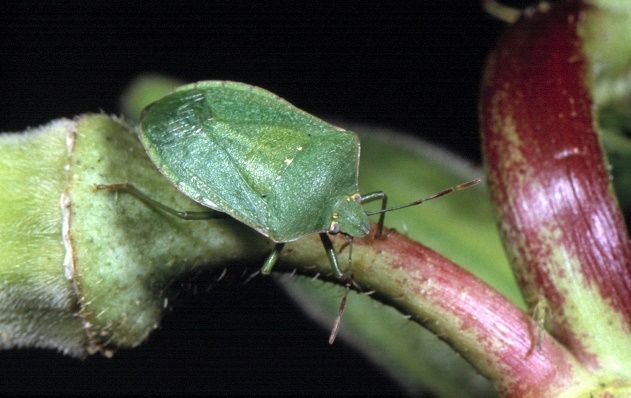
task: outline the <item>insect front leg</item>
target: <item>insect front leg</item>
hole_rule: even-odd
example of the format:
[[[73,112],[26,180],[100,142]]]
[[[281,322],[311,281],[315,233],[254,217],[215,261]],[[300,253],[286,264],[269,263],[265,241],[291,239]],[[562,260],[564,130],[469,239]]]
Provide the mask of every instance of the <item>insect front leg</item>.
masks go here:
[[[334,247],[327,233],[319,233],[320,237],[324,247],[331,266],[331,268],[336,278],[342,278],[343,274],[340,268]],[[278,259],[281,251],[284,247],[284,243],[277,243],[274,248],[265,261],[261,269],[261,274],[265,275],[269,275]]]
[[[186,220],[205,220],[210,219],[227,218],[226,214],[214,210],[202,211],[182,211],[174,209],[159,202],[154,200],[131,184],[127,183],[118,183],[114,184],[97,184],[95,187],[96,190],[106,190],[116,192],[124,192],[130,194],[144,203],[149,207],[177,217]]]
[[[340,268],[333,244],[328,236],[328,234],[323,232],[324,233],[320,233],[320,237],[326,252],[333,272],[336,278],[340,279],[343,275],[343,274]]]
[[[377,230],[376,237],[378,238],[382,236],[385,217],[385,211],[387,207],[387,195],[382,191],[375,192],[369,193],[361,197],[361,203],[363,204],[371,202],[377,200],[381,200],[381,211],[377,225]]]

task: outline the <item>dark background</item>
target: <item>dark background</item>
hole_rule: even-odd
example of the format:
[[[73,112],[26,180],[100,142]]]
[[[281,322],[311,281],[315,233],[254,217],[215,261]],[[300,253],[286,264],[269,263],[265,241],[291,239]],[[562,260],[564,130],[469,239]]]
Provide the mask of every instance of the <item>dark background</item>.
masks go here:
[[[440,144],[475,160],[479,159],[477,115],[478,86],[485,56],[504,25],[483,13],[478,1],[361,2],[336,4],[317,2],[244,2],[226,1],[157,3],[108,1],[101,4],[30,2],[1,3],[0,10],[0,131],[18,131],[61,117],[70,117],[85,112],[119,112],[118,97],[130,80],[142,72],[159,72],[186,80],[223,79],[242,81],[267,88],[303,109],[322,117],[347,120],[402,130]],[[0,352],[0,392],[61,393],[67,392],[134,393],[185,391],[190,393],[229,392],[349,392],[375,394],[403,393],[390,379],[341,342],[328,346],[328,332],[307,319],[268,279],[257,278],[245,286],[236,274],[207,293],[193,294],[193,288],[185,289],[158,330],[138,349],[120,351],[112,360],[96,357],[82,362],[47,351],[27,350]],[[206,276],[202,275],[198,286],[206,286]]]

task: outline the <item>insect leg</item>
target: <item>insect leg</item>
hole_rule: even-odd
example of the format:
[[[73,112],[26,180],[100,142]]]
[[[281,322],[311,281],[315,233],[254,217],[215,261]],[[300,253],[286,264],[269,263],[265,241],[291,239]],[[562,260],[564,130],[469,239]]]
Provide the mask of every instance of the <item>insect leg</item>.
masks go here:
[[[281,251],[286,243],[276,243],[274,248],[265,261],[261,269],[261,275],[269,275],[271,272],[279,257]]]
[[[340,303],[337,316],[330,334],[328,342],[332,345],[334,343],[338,333],[341,322],[346,306],[347,299],[352,285],[352,278],[350,275],[345,284],[346,289]]]
[[[348,276],[345,285],[346,289],[339,306],[338,313],[329,337],[329,344],[333,344],[337,336],[341,322],[346,306],[348,295],[353,284],[352,275],[352,256],[353,238],[349,236],[348,239],[349,245],[348,268]]]
[[[332,243],[330,239],[326,233],[320,233],[320,237],[328,257],[331,267],[336,278],[342,278],[343,274],[340,268],[336,254]]]
[[[362,204],[377,200],[381,200],[382,202],[381,207],[381,211],[378,223],[376,237],[381,237],[383,232],[383,228],[385,217],[385,211],[387,207],[387,195],[382,191],[376,191],[378,192],[373,192],[362,196],[361,201]]]
[[[197,211],[193,212],[189,211],[180,211],[172,208],[152,199],[144,193],[131,184],[127,183],[118,183],[116,184],[99,184],[94,188],[97,190],[105,190],[117,192],[125,192],[130,194],[150,207],[172,215],[185,220],[204,220],[209,219],[224,218],[229,217],[224,213],[212,210],[204,211]]]

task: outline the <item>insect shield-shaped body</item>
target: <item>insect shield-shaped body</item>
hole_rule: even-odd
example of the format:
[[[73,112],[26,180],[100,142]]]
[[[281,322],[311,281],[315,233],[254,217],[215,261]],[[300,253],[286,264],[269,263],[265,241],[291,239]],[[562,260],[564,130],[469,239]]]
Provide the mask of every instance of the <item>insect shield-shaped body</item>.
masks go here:
[[[270,273],[285,243],[313,233],[319,233],[335,276],[341,278],[342,274],[329,234],[342,233],[350,237],[364,237],[370,230],[368,215],[380,214],[376,235],[381,235],[385,212],[415,205],[476,184],[477,180],[446,189],[430,196],[395,208],[386,209],[387,196],[382,192],[374,192],[361,196],[358,190],[358,174],[360,143],[356,134],[333,126],[297,108],[266,90],[241,83],[220,81],[207,81],[184,86],[147,107],[141,117],[141,141],[154,164],[181,192],[203,205],[220,212],[189,212],[175,210],[153,200],[129,183],[98,185],[97,189],[129,192],[148,205],[181,218],[192,220],[216,218],[228,215],[253,228],[277,243],[260,270],[264,274]],[[360,205],[375,200],[381,200],[381,211],[366,213]]]
[[[270,273],[283,244],[313,233],[320,233],[336,277],[342,276],[328,234],[342,232],[353,237],[364,237],[369,231],[369,220],[361,205],[362,200],[358,190],[359,140],[356,134],[333,126],[303,111],[264,89],[236,82],[208,81],[184,86],[147,107],[141,118],[141,140],[154,164],[181,192],[203,205],[227,214],[253,228],[278,244],[262,268],[263,273]]]

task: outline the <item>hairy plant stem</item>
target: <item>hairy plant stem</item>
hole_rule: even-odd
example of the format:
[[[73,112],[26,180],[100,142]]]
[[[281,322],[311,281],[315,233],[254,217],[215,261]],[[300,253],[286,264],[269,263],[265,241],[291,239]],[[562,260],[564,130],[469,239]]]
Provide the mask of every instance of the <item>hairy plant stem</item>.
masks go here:
[[[536,345],[537,325],[532,319],[483,282],[432,250],[395,232],[390,232],[386,239],[365,239],[356,241],[353,250],[353,278],[363,289],[374,290],[379,298],[420,322],[446,341],[473,364],[484,375],[493,381],[498,391],[507,396],[572,396],[596,387],[587,373],[565,348],[546,333],[538,349]],[[318,268],[310,272],[327,272],[326,260],[321,258],[318,242],[314,238],[296,243],[301,249],[290,248],[284,259],[294,266],[300,266],[303,271],[306,264],[317,264]]]

